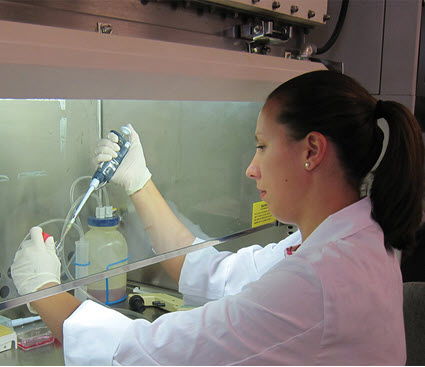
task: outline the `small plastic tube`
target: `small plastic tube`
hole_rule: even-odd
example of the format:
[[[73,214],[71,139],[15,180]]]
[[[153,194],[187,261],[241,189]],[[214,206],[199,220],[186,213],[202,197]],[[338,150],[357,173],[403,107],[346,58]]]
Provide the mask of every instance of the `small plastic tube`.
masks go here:
[[[21,326],[29,323],[41,320],[40,316],[36,316],[32,317],[22,318],[16,319],[12,319],[11,322],[13,327]]]

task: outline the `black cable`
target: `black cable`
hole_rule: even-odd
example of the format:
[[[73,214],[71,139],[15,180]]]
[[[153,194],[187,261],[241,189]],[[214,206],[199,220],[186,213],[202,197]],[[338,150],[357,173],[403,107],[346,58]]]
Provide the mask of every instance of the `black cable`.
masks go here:
[[[333,45],[339,36],[340,32],[342,29],[345,19],[349,2],[349,0],[343,0],[340,11],[338,20],[334,30],[331,36],[324,46],[318,48],[316,54],[322,54],[329,50]]]

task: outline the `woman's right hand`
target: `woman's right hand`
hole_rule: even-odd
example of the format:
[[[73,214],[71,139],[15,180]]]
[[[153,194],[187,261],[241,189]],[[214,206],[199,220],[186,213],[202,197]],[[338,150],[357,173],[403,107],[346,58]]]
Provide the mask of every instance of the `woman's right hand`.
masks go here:
[[[142,146],[138,135],[130,123],[127,126],[131,132],[129,140],[131,145],[127,154],[110,181],[124,187],[125,190],[128,195],[132,195],[144,187],[151,177],[151,173],[147,168]],[[110,132],[107,137],[100,140],[96,145],[94,163],[96,167],[102,162],[108,162],[113,158],[117,157],[117,151],[121,150],[117,143],[119,138],[114,133]]]

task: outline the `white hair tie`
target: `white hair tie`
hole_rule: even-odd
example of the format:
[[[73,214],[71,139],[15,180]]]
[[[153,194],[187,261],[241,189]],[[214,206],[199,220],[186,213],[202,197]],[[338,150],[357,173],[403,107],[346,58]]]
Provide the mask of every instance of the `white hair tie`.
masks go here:
[[[380,118],[377,122],[378,127],[380,128],[383,133],[382,147],[381,152],[377,160],[372,168],[366,176],[362,184],[361,192],[368,196],[370,195],[370,191],[372,186],[374,177],[374,173],[380,164],[386,152],[388,145],[390,133],[388,122],[384,118]]]

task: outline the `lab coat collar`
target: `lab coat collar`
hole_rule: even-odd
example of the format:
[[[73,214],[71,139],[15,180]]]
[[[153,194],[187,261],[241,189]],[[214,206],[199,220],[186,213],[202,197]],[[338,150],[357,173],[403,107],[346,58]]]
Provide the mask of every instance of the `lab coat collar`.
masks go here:
[[[331,215],[320,224],[303,243],[298,251],[300,251],[316,244],[322,244],[324,240],[327,242],[334,242],[354,234],[374,224],[378,224],[371,218],[371,210],[372,208],[370,199],[368,196],[350,205]]]

